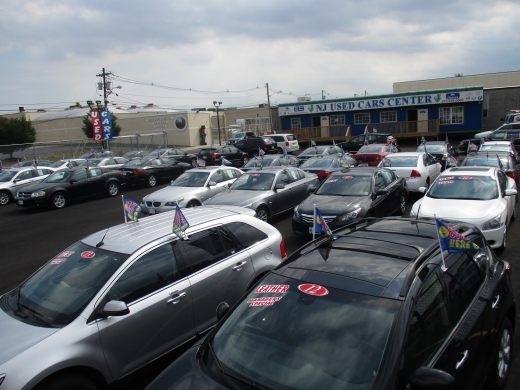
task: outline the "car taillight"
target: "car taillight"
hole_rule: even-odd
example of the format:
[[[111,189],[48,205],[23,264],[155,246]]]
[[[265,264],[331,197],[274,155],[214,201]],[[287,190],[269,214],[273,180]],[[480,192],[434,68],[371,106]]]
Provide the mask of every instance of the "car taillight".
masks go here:
[[[503,261],[504,262],[504,266],[505,272],[509,275],[507,276],[511,277],[511,266],[509,262],[505,261]]]
[[[213,153],[212,156],[213,159],[217,159],[217,154],[215,153]]]
[[[514,180],[516,180],[516,173],[514,172],[506,172],[506,175]]]
[[[418,172],[418,171],[414,169],[414,171],[413,169],[410,175],[411,178],[420,178],[421,176],[420,172]]]
[[[290,143],[287,141],[285,141],[285,145],[288,146],[290,146]]]
[[[262,145],[262,149],[267,150],[268,148],[268,146],[266,145]]]
[[[318,172],[317,175],[320,180],[321,180],[329,176],[331,173],[327,171],[322,171],[324,172]]]
[[[137,169],[139,170],[135,170],[133,173],[136,175],[142,174],[141,173],[145,170],[141,169]]]
[[[287,257],[287,254],[285,246],[284,240],[282,237],[280,244],[280,249],[281,257],[283,258]]]

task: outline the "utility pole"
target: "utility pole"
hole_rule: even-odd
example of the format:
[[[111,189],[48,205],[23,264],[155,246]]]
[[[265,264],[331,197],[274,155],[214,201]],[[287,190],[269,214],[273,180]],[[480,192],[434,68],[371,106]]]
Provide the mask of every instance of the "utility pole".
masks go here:
[[[325,91],[323,89],[322,91],[322,100],[326,99],[325,98],[325,94],[324,96]]]
[[[95,75],[98,77],[102,77],[103,90],[104,102],[104,108],[106,111],[108,103],[107,96],[108,98],[107,89],[106,77],[113,74],[111,72],[107,73],[105,72],[105,68],[103,68],[101,74]]]
[[[270,101],[269,90],[268,83],[266,83],[267,92],[268,106],[268,110],[270,122],[270,129],[272,133],[273,131],[272,117],[271,110]]]

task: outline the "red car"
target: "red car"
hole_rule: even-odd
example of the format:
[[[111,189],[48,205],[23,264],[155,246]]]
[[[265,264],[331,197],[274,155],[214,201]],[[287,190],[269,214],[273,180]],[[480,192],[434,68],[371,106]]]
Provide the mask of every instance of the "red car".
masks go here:
[[[362,165],[366,164],[368,166],[377,166],[380,162],[383,157],[390,153],[391,153],[390,148],[387,144],[371,144],[362,146],[356,154],[351,156],[356,160]]]

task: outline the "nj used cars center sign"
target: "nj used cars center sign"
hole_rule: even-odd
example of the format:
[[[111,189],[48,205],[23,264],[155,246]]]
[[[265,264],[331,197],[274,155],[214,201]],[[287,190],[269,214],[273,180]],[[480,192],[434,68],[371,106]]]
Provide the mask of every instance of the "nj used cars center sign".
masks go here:
[[[483,100],[483,89],[475,90],[467,90],[459,92],[434,93],[428,94],[428,93],[405,96],[394,96],[371,98],[350,100],[322,103],[312,103],[290,106],[279,107],[279,116],[310,114],[335,112],[352,111],[370,109],[392,108],[421,105],[446,104],[479,101]]]
[[[113,139],[113,131],[110,113],[108,110],[102,111],[92,110],[89,114],[91,120],[92,126],[92,137],[94,141],[111,140]]]

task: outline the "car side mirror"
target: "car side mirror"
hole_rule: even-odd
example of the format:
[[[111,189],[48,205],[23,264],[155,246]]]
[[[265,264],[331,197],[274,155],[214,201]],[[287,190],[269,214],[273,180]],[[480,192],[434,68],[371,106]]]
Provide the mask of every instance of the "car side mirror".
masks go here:
[[[73,184],[77,182],[79,180],[75,179],[71,179],[70,182],[70,184]]]
[[[279,183],[275,185],[275,190],[277,190],[284,189],[285,187],[285,185],[281,183]]]
[[[208,187],[215,186],[218,184],[214,181],[210,181],[208,184]]]
[[[517,195],[518,191],[514,189],[506,189],[504,192],[504,196],[510,196]]]
[[[218,320],[222,319],[229,310],[230,307],[228,303],[226,302],[222,302],[217,306],[216,311],[216,315]]]
[[[388,194],[387,193],[387,191],[383,189],[379,189],[381,190],[377,190],[376,193],[377,196],[384,195]]]
[[[113,300],[106,303],[101,312],[101,315],[106,316],[122,316],[130,313],[130,311],[125,302]]]
[[[423,193],[425,193],[427,189],[426,187],[419,187],[418,190],[418,192]]]
[[[450,388],[454,381],[453,376],[446,372],[441,370],[422,366],[418,368],[412,375],[410,382],[410,389],[413,390],[440,389],[446,389]]]

